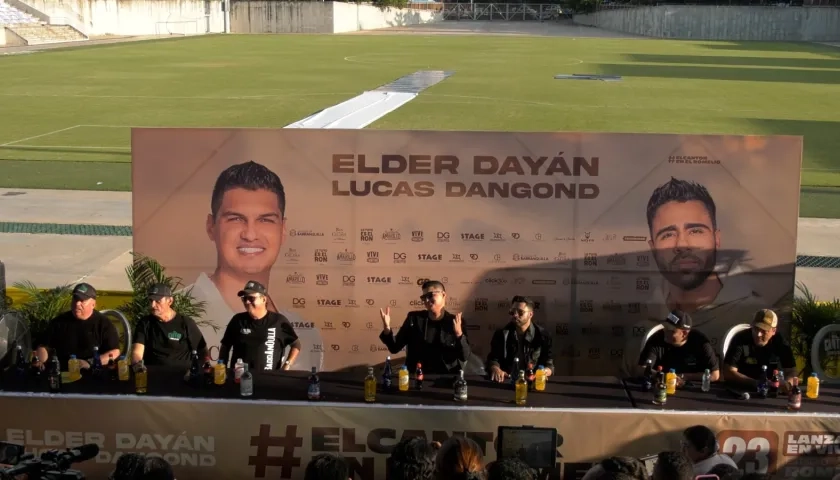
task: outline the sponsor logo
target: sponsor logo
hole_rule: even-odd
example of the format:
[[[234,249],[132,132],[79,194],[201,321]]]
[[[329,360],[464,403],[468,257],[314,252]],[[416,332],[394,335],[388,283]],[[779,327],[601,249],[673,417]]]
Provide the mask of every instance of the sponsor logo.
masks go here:
[[[592,313],[594,310],[593,301],[591,300],[580,300],[579,303],[579,309],[580,313]]]
[[[294,229],[290,230],[290,237],[324,237],[324,232],[318,232],[310,230],[297,230]]]
[[[543,234],[541,233],[535,233],[533,239],[535,241],[542,241],[543,239]]]
[[[383,345],[379,344],[380,345],[374,344],[370,344],[370,352],[374,353],[377,352],[387,352],[388,348]]]
[[[481,241],[485,240],[485,234],[481,233],[462,233],[461,236],[461,240],[464,241]]]
[[[393,229],[389,229],[383,233],[381,237],[383,241],[387,241],[392,242],[401,240],[401,234],[397,231]]]
[[[606,264],[612,266],[622,266],[626,265],[626,260],[624,256],[619,254],[612,254],[608,256],[607,255]]]
[[[331,235],[334,242],[343,242],[347,240],[347,236],[346,232],[342,229],[341,228],[337,228],[333,231]]]
[[[306,302],[305,298],[300,297],[296,297],[292,299],[292,304],[293,308],[305,308]]]
[[[343,286],[355,286],[356,278],[354,275],[344,275],[342,278],[342,282]]]
[[[599,285],[599,280],[587,280],[573,279],[565,278],[563,281],[563,285]]]
[[[491,262],[494,263],[505,263],[501,254],[494,254]]]
[[[597,267],[598,264],[597,255],[596,253],[585,253],[584,256],[584,266],[591,267]]]
[[[344,251],[338,252],[336,257],[339,262],[355,262],[356,256],[354,252],[349,251],[345,249]]]
[[[603,238],[603,241],[613,241],[617,240],[617,234],[605,234]]]
[[[409,302],[409,306],[412,307],[423,307],[424,305],[422,301],[418,300],[412,300]]]
[[[583,236],[579,240],[583,243],[592,243],[595,241],[594,240],[591,236],[591,232],[584,232]]]
[[[393,261],[395,264],[398,263],[406,263],[406,253],[402,252],[401,253],[397,252],[393,253]]]
[[[368,284],[375,284],[380,285],[391,284],[392,280],[391,276],[370,276],[366,278]]]
[[[370,307],[374,306],[375,304],[375,303],[374,299],[371,299],[369,298],[365,300],[366,305]]]
[[[647,241],[647,237],[645,236],[623,236],[623,241],[628,242],[645,242]]]
[[[502,278],[494,277],[484,278],[484,283],[487,284],[495,286],[503,286],[507,284],[509,280]]]
[[[490,242],[491,241],[498,242],[505,241],[505,239],[503,233],[497,232],[493,232],[491,238]]]
[[[474,302],[474,311],[479,312],[484,312],[489,311],[489,300],[486,298],[476,298]]]
[[[452,255],[451,253],[451,258],[449,260],[450,263],[459,263],[463,262],[463,259],[461,258],[461,254],[453,253]]]
[[[559,253],[555,256],[554,261],[561,262],[567,262],[568,260],[568,256],[566,252],[557,252]]]
[[[331,344],[331,349],[334,351],[340,351],[340,346],[337,344]]]
[[[415,282],[417,286],[421,286],[426,282],[430,281],[430,279],[428,278],[422,277],[418,277]]]
[[[474,262],[478,262],[479,260],[479,255],[475,253],[471,253],[469,256],[471,261]]]
[[[350,308],[357,308],[360,306],[356,303],[358,302],[354,299],[347,299],[346,303],[344,305],[345,307]]]
[[[313,344],[312,347],[311,352],[314,353],[324,353],[324,351],[323,344]]]
[[[411,234],[411,240],[414,242],[423,242],[424,240],[424,232],[422,231],[412,231]]]
[[[569,335],[569,324],[567,323],[561,323],[556,325],[555,330],[556,334],[564,336]]]
[[[636,258],[636,266],[639,267],[646,267],[650,265],[649,255],[637,255]]]
[[[437,232],[436,238],[438,243],[439,242],[443,243],[445,242],[449,242],[450,240],[450,233],[448,232]]]
[[[594,325],[590,324],[591,325],[582,326],[581,331],[584,336],[598,336],[601,334],[601,330],[599,326]]]
[[[290,248],[287,252],[283,253],[287,263],[295,263],[299,261],[300,255],[296,249],[292,248]]]
[[[629,302],[628,305],[627,309],[627,313],[632,314],[637,314],[641,313],[641,303],[639,302]]]
[[[370,263],[379,263],[380,259],[379,258],[379,252],[377,251],[368,251],[366,255],[367,255],[367,262]]]
[[[548,257],[539,255],[529,254],[513,254],[512,260],[517,262],[520,261],[548,261],[549,259]]]
[[[606,285],[611,289],[620,289],[622,285],[622,283],[620,277],[613,275],[607,280]]]
[[[613,335],[614,336],[619,337],[623,337],[625,334],[625,330],[624,326],[612,326],[611,330]]]
[[[359,346],[355,344],[353,345],[352,345],[350,350],[352,354],[353,353],[358,353],[359,351]]]
[[[422,253],[417,255],[418,260],[422,262],[439,262],[443,259],[441,254],[436,254]]]
[[[612,301],[607,301],[602,304],[602,311],[617,312],[621,312],[622,310],[622,305],[623,304]]]
[[[318,306],[327,307],[341,307],[342,305],[342,301],[338,299],[319,299],[317,300],[317,304]]]
[[[550,279],[536,279],[531,282],[534,285],[556,285],[556,280]]]
[[[397,300],[393,299],[392,298],[389,302],[389,305],[393,307],[397,306]]]
[[[286,276],[286,283],[293,285],[302,285],[306,283],[306,279],[304,275],[298,272],[294,272]]]
[[[639,326],[635,326],[633,327],[632,328],[632,333],[633,337],[642,337],[647,333],[647,329],[644,327]]]
[[[326,330],[335,330],[335,327],[333,323],[334,322],[326,321],[324,323],[323,329]]]
[[[374,236],[373,229],[361,229],[360,232],[360,241],[362,242],[369,243],[374,241]]]
[[[327,274],[316,274],[316,285],[323,286],[327,286],[329,283],[329,275]]]
[[[638,277],[636,280],[636,290],[639,291],[649,291],[650,287],[650,278],[648,277]]]
[[[372,322],[366,322],[365,326],[367,330],[374,330],[375,328],[374,323]]]
[[[611,359],[615,359],[622,358],[623,356],[623,349],[611,349],[610,352],[610,357]]]
[[[591,359],[600,359],[600,348],[596,347],[594,347],[589,349],[588,354],[588,358]]]
[[[413,285],[413,284],[410,277],[408,276],[401,276],[400,279],[399,284],[402,285]]]
[[[274,349],[276,341],[276,327],[270,327],[267,332],[267,338],[265,344],[266,363],[263,370],[273,370],[274,366]]]
[[[326,263],[328,260],[328,251],[325,249],[316,249],[314,253],[314,259],[315,263]]]
[[[497,303],[497,307],[496,305],[497,310],[501,310],[506,311],[509,309],[510,303],[508,300],[498,300]]]
[[[511,232],[511,238],[515,240],[519,240],[521,238],[521,234],[517,232],[513,232],[512,234]]]
[[[351,322],[344,321],[343,323],[342,321],[342,325],[345,329],[349,329],[351,326],[352,325]]]

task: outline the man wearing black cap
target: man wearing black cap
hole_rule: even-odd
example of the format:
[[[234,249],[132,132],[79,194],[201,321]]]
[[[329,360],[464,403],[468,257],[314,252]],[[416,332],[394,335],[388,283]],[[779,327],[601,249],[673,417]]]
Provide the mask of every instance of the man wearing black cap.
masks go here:
[[[663,324],[664,329],[653,334],[647,342],[639,358],[639,366],[643,369],[650,359],[654,369],[661,366],[665,372],[674,368],[679,377],[678,384],[686,380],[691,381],[700,381],[705,370],[709,370],[713,382],[718,380],[720,375],[718,359],[710,342],[706,336],[700,332],[692,329],[692,319],[686,312],[675,310],[668,314]]]
[[[120,354],[118,332],[112,323],[96,309],[96,289],[87,283],[80,283],[73,290],[70,311],[63,313],[51,320],[36,352],[43,366],[49,357],[47,348],[53,349],[61,364],[62,369],[66,370],[68,361],[71,355],[75,355],[79,360],[82,368],[89,368],[93,360],[94,347],[98,347],[101,361],[104,366],[112,358],[117,359]]]
[[[229,365],[241,358],[253,371],[289,370],[300,352],[300,341],[291,324],[283,314],[267,310],[267,290],[261,283],[250,280],[238,294],[244,304],[246,312],[235,314],[228,324],[222,339],[219,358]],[[291,347],[288,356],[284,362],[282,358],[287,345]],[[234,356],[229,359],[232,348]]]
[[[188,368],[190,364],[192,350],[196,350],[203,361],[206,350],[206,345],[203,337],[194,320],[178,313],[172,308],[173,296],[169,286],[162,284],[157,284],[150,287],[147,295],[150,302],[152,312],[138,320],[135,328],[131,359],[132,365],[143,359],[145,365],[181,366]]]

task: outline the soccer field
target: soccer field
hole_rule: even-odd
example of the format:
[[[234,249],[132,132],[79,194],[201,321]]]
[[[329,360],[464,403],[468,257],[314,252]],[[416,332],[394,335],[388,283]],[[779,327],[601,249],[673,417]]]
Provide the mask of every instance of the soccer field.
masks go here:
[[[633,132],[723,134],[788,134],[805,136],[805,159],[802,174],[802,216],[840,218],[840,63],[840,48],[813,44],[691,42],[637,39],[488,36],[342,35],[230,35],[104,45],[0,57],[0,187],[111,190],[130,190],[130,126],[206,127],[279,127],[420,69],[455,70],[455,75],[369,127],[380,129]],[[623,75],[623,82],[561,81],[552,78],[559,73],[593,73]]]

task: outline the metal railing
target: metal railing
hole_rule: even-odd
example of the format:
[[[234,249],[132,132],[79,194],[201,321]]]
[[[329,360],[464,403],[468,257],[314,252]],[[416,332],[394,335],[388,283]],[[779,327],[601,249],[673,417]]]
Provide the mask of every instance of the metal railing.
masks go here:
[[[530,4],[470,3],[445,3],[443,7],[443,20],[493,20],[512,21],[516,20],[531,21],[545,21],[558,20],[564,17],[563,9],[559,5],[545,4]]]

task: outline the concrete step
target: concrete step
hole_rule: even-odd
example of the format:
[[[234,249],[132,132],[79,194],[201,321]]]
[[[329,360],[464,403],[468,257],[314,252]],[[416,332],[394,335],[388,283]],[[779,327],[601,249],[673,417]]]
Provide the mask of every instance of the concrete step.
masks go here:
[[[27,24],[23,25],[14,25],[6,27],[26,41],[28,45],[35,45],[66,42],[83,41],[88,39],[85,35],[68,25]]]

